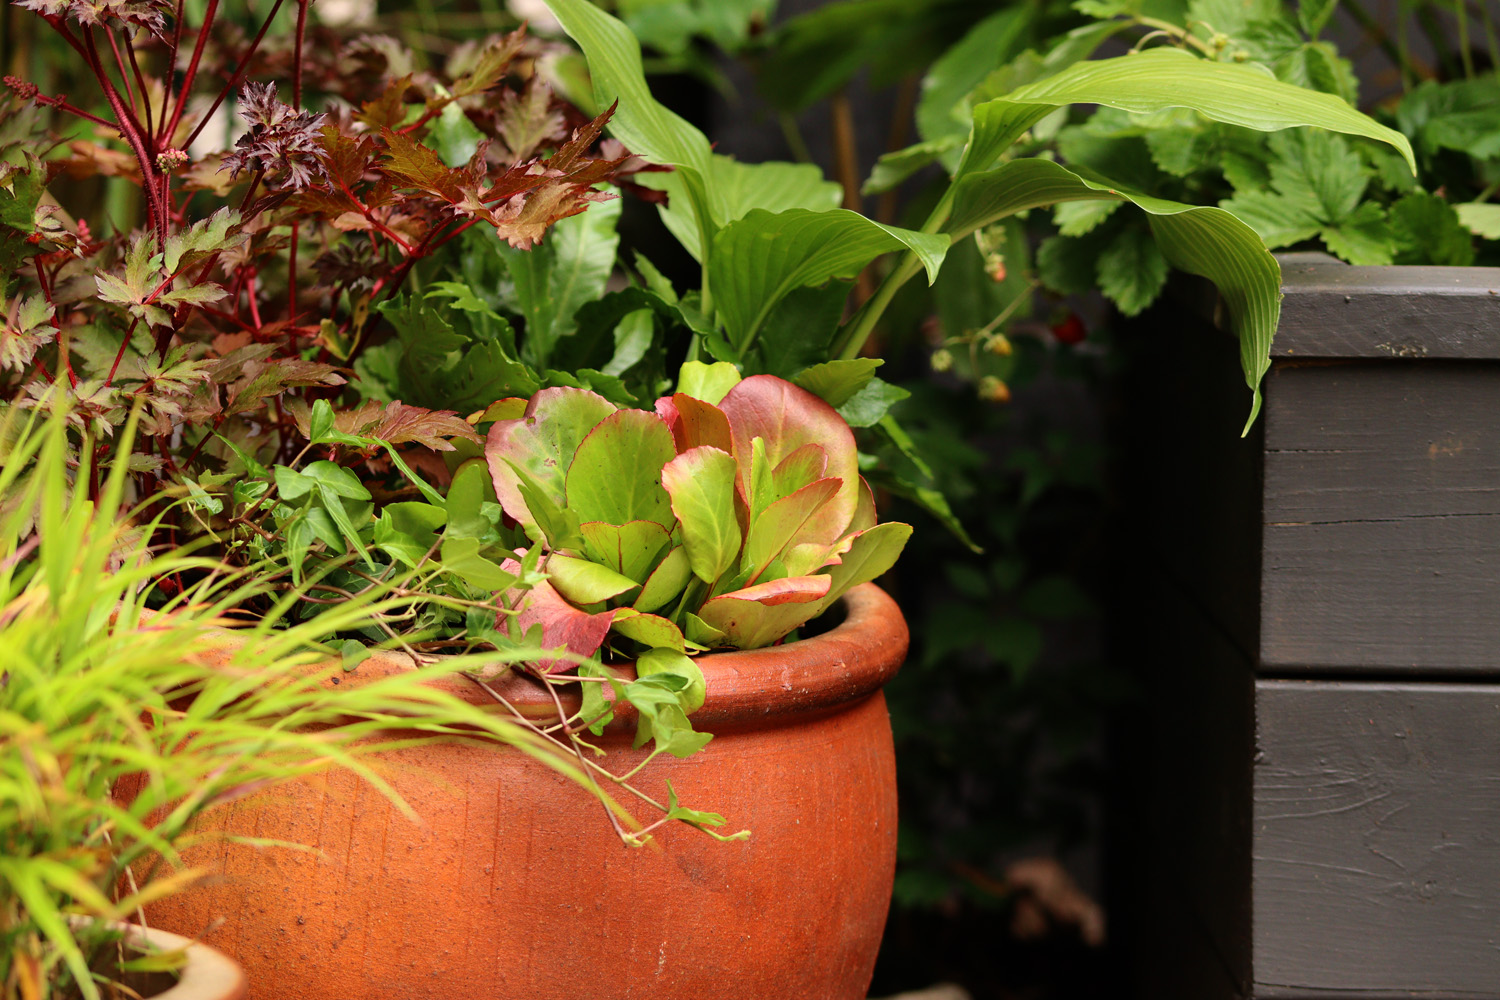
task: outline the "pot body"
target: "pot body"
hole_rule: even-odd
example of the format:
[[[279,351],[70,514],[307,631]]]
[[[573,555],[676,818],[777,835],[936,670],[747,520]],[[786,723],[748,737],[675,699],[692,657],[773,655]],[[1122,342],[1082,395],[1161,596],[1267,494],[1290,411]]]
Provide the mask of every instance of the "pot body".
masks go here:
[[[781,647],[700,657],[709,695],[694,724],[716,735],[705,751],[687,760],[659,756],[636,779],[637,786],[665,802],[667,780],[685,805],[722,812],[726,831],[752,830],[748,841],[722,843],[682,824],[668,824],[643,849],[623,846],[598,802],[573,782],[512,750],[479,743],[430,744],[386,754],[382,774],[422,818],[414,825],[375,790],[346,772],[328,773],[225,808],[220,825],[230,833],[309,845],[311,852],[215,843],[220,879],[153,906],[153,923],[187,933],[203,935],[247,967],[255,1000],[549,1000],[574,997],[854,1000],[865,996],[885,921],[893,880],[897,825],[894,760],[888,712],[879,689],[905,656],[906,628],[893,602],[871,584],[850,593],[846,622],[826,634]],[[610,770],[621,774],[643,758],[620,728],[600,738]],[[383,659],[371,670],[404,669]]]

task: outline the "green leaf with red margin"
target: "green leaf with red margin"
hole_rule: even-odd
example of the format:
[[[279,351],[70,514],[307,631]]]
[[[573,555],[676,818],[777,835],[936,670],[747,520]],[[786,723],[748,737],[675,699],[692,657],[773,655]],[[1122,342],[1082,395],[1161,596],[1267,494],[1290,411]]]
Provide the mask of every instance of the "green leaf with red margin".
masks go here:
[[[663,466],[677,454],[672,436],[665,422],[654,413],[640,410],[617,410],[594,427],[579,445],[566,476],[566,505],[582,522],[599,521],[621,525],[636,520],[650,520],[670,529],[675,522],[668,494],[661,484]]]
[[[668,529],[655,521],[635,520],[622,525],[615,525],[604,522],[586,522],[579,527],[585,554],[589,559],[639,583],[645,583],[663,554],[672,543]]]
[[[829,592],[820,600],[813,617],[822,612],[852,587],[875,580],[886,572],[895,564],[912,533],[912,526],[899,522],[886,522],[852,536],[852,543],[847,553],[843,554],[840,562],[827,569],[830,580]]]
[[[523,416],[516,419],[495,421],[489,433],[485,452],[499,501],[507,514],[524,525],[535,525],[535,519],[521,496],[520,478],[512,464],[525,470],[544,494],[559,508],[565,507],[567,472],[582,441],[603,420],[617,410],[614,405],[592,391],[567,388],[549,388],[537,392],[531,399]]]
[[[606,567],[588,560],[554,552],[547,559],[545,567],[554,588],[561,596],[573,604],[586,606],[602,602],[637,588],[639,583]]]
[[[672,396],[658,399],[655,404],[655,411],[670,427],[679,454],[700,446],[711,446],[730,454],[734,454],[734,445],[727,418],[716,406],[680,391]]]
[[[703,623],[724,633],[726,644],[739,648],[755,648],[770,645],[812,618],[821,608],[831,585],[830,576],[815,575],[777,580],[716,597],[705,603],[698,613]]]
[[[845,533],[858,501],[858,459],[852,431],[834,409],[810,392],[773,376],[757,375],[739,382],[719,404],[729,420],[737,455],[752,455],[752,439],[762,438],[771,469],[807,444],[818,444],[826,451],[828,462],[825,475],[842,480],[839,490],[808,526],[808,539],[832,543]],[[752,496],[747,463],[740,462],[741,489],[746,497]]]
[[[631,608],[616,609],[612,627],[613,632],[650,647],[668,648],[681,653],[686,651],[687,645],[681,630],[668,619],[652,614],[639,612]]]
[[[592,614],[573,607],[546,581],[542,581],[520,596],[520,609],[514,617],[515,634],[523,635],[534,625],[541,625],[542,649],[550,651],[564,648],[576,657],[585,659],[594,655],[603,643],[613,619],[614,611]],[[541,672],[550,673],[569,669],[577,664],[570,658],[539,657],[533,664]],[[498,627],[504,628],[505,615],[500,615],[497,621]]]
[[[662,480],[681,528],[684,544],[694,575],[711,585],[736,562],[743,539],[735,510],[736,464],[733,457],[724,451],[710,446],[700,446],[678,455],[662,468]]]
[[[678,597],[692,577],[691,564],[684,546],[677,546],[670,551],[648,578],[634,604],[635,609],[644,613],[659,609]]]
[[[753,522],[745,543],[741,569],[749,571],[748,581],[753,584],[765,573],[767,567],[793,545],[808,541],[802,537],[809,523],[819,510],[830,501],[841,485],[838,479],[824,477],[772,503]]]
[[[826,450],[819,444],[808,444],[797,449],[784,459],[772,470],[771,479],[773,502],[789,496],[816,481],[825,477],[828,463]]]

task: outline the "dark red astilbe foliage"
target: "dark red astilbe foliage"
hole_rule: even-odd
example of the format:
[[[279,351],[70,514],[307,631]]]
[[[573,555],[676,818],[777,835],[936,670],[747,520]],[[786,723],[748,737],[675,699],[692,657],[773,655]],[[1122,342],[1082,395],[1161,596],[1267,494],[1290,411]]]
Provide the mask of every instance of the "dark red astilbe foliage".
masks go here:
[[[254,35],[210,20],[196,27],[169,23],[170,8],[152,0],[24,0],[64,36],[98,82],[89,97],[46,95],[24,81],[7,79],[10,90],[38,110],[79,115],[96,123],[94,139],[74,139],[33,167],[37,189],[61,177],[120,177],[140,187],[146,230],[99,240],[108,220],[76,222],[39,207],[30,230],[16,228],[29,246],[21,287],[4,305],[6,314],[44,317],[44,325],[16,329],[30,365],[0,370],[0,397],[33,405],[59,380],[72,389],[77,419],[107,433],[139,399],[149,415],[133,463],[148,490],[177,477],[195,478],[236,463],[221,436],[261,462],[286,461],[307,443],[303,416],[314,399],[332,400],[340,429],[414,447],[442,450],[474,432],[454,414],[397,404],[361,402],[345,379],[362,346],[380,337],[377,303],[399,291],[417,264],[475,225],[524,250],[545,239],[549,227],[606,197],[598,184],[629,185],[631,175],[648,167],[617,143],[599,140],[613,109],[591,119],[557,99],[533,70],[545,46],[520,30],[456,50],[445,74],[422,69],[394,40],[376,35],[347,39],[322,29],[315,46],[297,38],[266,41],[266,24]],[[204,125],[189,112],[189,98],[207,95],[215,108],[230,98],[248,128],[229,151],[192,158],[184,153]],[[478,137],[468,161],[450,167],[434,130],[440,124]],[[163,104],[147,109],[142,96],[165,85],[146,76],[136,50],[153,54],[149,64],[175,66]],[[49,341],[33,352],[21,337]]]

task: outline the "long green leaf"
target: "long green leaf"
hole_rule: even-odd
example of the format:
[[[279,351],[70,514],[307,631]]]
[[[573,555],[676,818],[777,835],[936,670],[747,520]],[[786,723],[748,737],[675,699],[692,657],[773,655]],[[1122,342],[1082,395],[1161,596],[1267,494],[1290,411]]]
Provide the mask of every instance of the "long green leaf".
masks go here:
[[[1055,107],[1077,103],[1098,104],[1138,113],[1151,113],[1171,108],[1190,108],[1214,120],[1266,132],[1300,126],[1313,126],[1387,142],[1399,150],[1415,174],[1415,160],[1406,137],[1370,119],[1337,97],[1284,83],[1253,66],[1208,61],[1176,49],[1158,48],[1116,58],[1078,63],[1053,76],[1019,88],[1004,97],[975,106],[972,137],[956,175],[986,168],[1016,139]]]
[[[956,187],[953,212],[948,227],[955,239],[1000,219],[1031,208],[1070,201],[1108,199],[1130,202],[1148,213],[1152,230],[1163,255],[1178,269],[1213,280],[1227,306],[1231,327],[1240,340],[1241,362],[1253,401],[1247,428],[1258,413],[1261,401],[1259,385],[1269,365],[1269,349],[1280,316],[1280,267],[1254,230],[1225,210],[1211,207],[1197,207],[1133,193],[1105,180],[1082,176],[1052,161],[1023,158],[963,179]]]
[[[852,276],[881,254],[897,250],[911,250],[934,281],[948,246],[947,235],[920,233],[876,223],[854,212],[841,209],[823,212],[794,209],[774,214],[759,209],[724,227],[716,236],[709,266],[710,282],[718,299],[719,313],[732,342],[741,350],[749,345],[774,306],[795,288],[823,283],[831,278]]]
[[[636,154],[652,162],[676,166],[682,175],[701,227],[719,214],[709,196],[708,179],[711,167],[711,146],[702,132],[652,98],[643,70],[639,43],[628,27],[587,0],[546,0],[549,7],[567,33],[578,43],[588,61],[595,102],[603,108],[618,100],[617,110],[609,125],[610,132]],[[700,240],[706,244],[713,231],[703,227]]]

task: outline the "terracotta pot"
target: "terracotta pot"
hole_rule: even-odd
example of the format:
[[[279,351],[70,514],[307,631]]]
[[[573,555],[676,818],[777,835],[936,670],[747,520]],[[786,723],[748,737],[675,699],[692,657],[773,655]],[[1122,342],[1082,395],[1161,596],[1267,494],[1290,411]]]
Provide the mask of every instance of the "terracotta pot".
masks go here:
[[[147,1000],[242,1000],[248,991],[244,972],[239,965],[218,950],[169,932],[126,923],[128,940],[149,942],[155,949],[165,951],[186,949],[186,963],[174,978],[166,974],[154,974],[133,985]],[[151,990],[159,983],[165,984],[165,989]]]
[[[468,744],[427,745],[389,755],[386,776],[424,821],[413,826],[372,789],[342,773],[230,806],[224,826],[235,833],[311,845],[317,852],[216,845],[224,878],[153,906],[153,923],[196,934],[223,918],[204,938],[238,959],[251,975],[254,1000],[532,1000],[635,998],[850,1000],[866,996],[893,883],[897,816],[892,736],[881,686],[901,666],[908,632],[895,602],[869,584],[847,595],[845,621],[825,634],[779,647],[702,656],[708,695],[694,725],[716,735],[705,751],[687,760],[658,757],[639,778],[646,790],[662,797],[669,778],[685,805],[724,813],[728,831],[749,828],[750,840],[723,844],[678,823],[659,830],[653,847],[626,848],[614,834],[599,803],[573,783],[510,749]],[[629,726],[616,726],[600,740],[617,774],[642,759],[629,745]],[[340,682],[357,683],[412,666],[403,656],[368,659]],[[537,707],[551,701],[535,682],[514,676],[501,683],[507,698]],[[436,680],[477,705],[491,702],[465,679]]]

